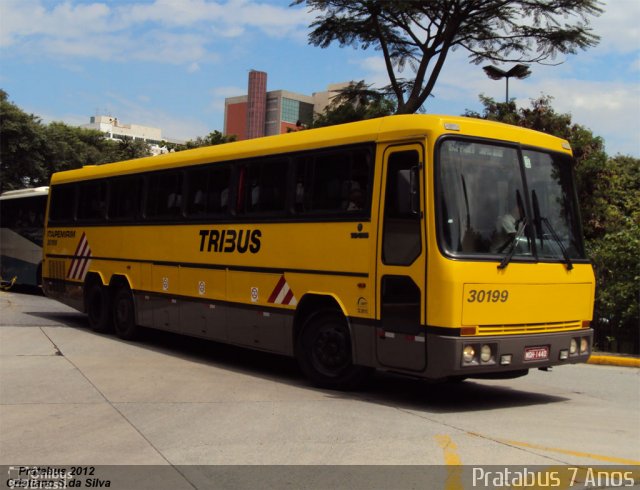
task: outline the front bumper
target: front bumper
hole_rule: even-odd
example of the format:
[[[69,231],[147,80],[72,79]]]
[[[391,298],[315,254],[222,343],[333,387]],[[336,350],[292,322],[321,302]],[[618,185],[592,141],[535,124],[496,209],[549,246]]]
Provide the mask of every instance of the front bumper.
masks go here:
[[[481,336],[473,337],[447,336],[436,334],[427,334],[427,367],[424,374],[426,378],[437,379],[452,377],[480,377],[488,375],[506,375],[511,372],[524,371],[533,368],[542,368],[566,364],[583,363],[587,361],[592,350],[593,338],[593,328],[561,332],[530,335]],[[478,360],[471,363],[463,363],[463,350],[468,344],[477,348],[489,344],[493,349],[492,361],[487,362]],[[525,359],[525,352],[537,347],[548,347],[548,356],[544,359]],[[571,339],[578,339],[578,352],[574,354],[570,353]],[[580,345],[582,338],[587,341],[588,348],[584,352],[580,352]],[[510,356],[509,364],[500,364],[504,356]],[[564,359],[562,353],[570,352]]]

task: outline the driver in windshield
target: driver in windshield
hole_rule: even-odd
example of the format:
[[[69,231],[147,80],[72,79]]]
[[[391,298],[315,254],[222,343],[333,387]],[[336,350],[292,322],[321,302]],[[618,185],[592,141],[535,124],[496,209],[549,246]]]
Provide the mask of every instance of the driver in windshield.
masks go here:
[[[495,225],[496,232],[493,238],[493,242],[492,250],[501,254],[511,242],[516,235],[520,222],[524,216],[524,214],[518,203],[518,199],[515,199],[510,208],[505,214],[498,216]]]
[[[511,210],[501,216],[499,216],[496,222],[496,228],[498,233],[504,236],[507,235],[514,235],[517,231],[517,225],[522,216],[518,205],[514,204],[511,209]]]

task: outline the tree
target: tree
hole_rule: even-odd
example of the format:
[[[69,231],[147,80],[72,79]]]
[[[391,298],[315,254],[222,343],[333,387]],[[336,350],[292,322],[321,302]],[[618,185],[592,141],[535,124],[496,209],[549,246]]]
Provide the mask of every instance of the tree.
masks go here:
[[[337,90],[335,95],[328,106],[324,110],[321,114],[314,115],[313,128],[335,125],[390,115],[395,112],[395,102],[388,97],[373,89],[363,81],[354,83],[354,81],[345,88]]]
[[[173,151],[180,151],[208,146],[223,144],[235,141],[237,136],[231,135],[225,136],[219,130],[215,130],[204,137],[198,136],[196,139],[187,141],[185,144],[175,144],[167,143],[166,146]]]
[[[108,141],[111,145],[103,156],[105,161],[99,163],[108,163],[139,158],[151,155],[150,149],[148,143],[140,139],[135,139],[131,137],[125,137],[118,141]]]
[[[113,142],[105,139],[104,134],[96,130],[73,127],[61,122],[53,122],[43,127],[43,129],[47,159],[46,166],[49,175],[55,172],[79,168],[85,165],[99,164],[111,161],[110,156],[117,145]]]
[[[589,18],[601,14],[598,0],[321,0],[294,0],[293,5],[306,4],[310,9],[319,13],[310,27],[309,43],[324,48],[336,42],[342,47],[352,46],[364,49],[372,47],[382,52],[390,84],[384,90],[397,98],[397,113],[415,113],[423,106],[433,89],[449,54],[458,48],[468,52],[471,63],[491,62],[548,63],[559,55],[572,54],[596,45],[599,39],[589,27]],[[403,73],[408,64],[413,72],[413,78],[402,78]]]
[[[36,115],[26,113],[14,104],[9,102],[7,93],[0,89],[0,192],[7,190],[18,189],[27,186],[39,186],[48,184],[48,175],[45,164],[46,158],[45,137],[40,119]]]
[[[104,134],[98,131],[74,127],[61,122],[53,122],[47,125],[42,124],[40,118],[32,114],[28,114],[8,100],[8,94],[0,88],[0,191],[47,185],[53,172],[79,168],[85,165],[100,164],[151,155],[147,143],[140,140],[127,139],[123,141],[114,141],[105,139]]]
[[[640,353],[639,310],[640,288],[640,262],[638,255],[640,242],[640,159],[619,155],[613,158],[607,158],[602,139],[583,126],[572,123],[571,114],[557,114],[551,106],[552,97],[544,96],[532,101],[530,108],[516,108],[515,103],[496,103],[493,99],[481,96],[484,109],[482,113],[467,111],[465,115],[509,123],[549,133],[567,139],[573,148],[578,195],[581,207],[587,252],[593,263],[597,282],[594,321],[596,343],[600,348]]]

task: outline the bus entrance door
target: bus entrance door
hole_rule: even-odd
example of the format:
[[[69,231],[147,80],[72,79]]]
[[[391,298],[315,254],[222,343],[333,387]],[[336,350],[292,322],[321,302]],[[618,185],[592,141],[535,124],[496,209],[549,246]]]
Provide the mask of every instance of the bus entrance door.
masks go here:
[[[426,349],[424,329],[420,326],[424,323],[425,273],[426,269],[423,210],[424,180],[424,149],[420,144],[387,147],[384,157],[385,162],[382,186],[383,217],[379,221],[378,239],[377,312],[380,322],[377,330],[376,349],[378,362],[387,367],[421,372],[426,367]]]

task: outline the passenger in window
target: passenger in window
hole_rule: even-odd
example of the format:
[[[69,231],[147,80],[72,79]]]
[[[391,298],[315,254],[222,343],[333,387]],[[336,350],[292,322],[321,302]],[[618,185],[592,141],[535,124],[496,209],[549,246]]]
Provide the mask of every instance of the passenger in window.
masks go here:
[[[295,198],[295,207],[297,211],[302,211],[304,208],[304,185],[301,179],[299,179],[296,185]]]
[[[195,193],[193,201],[193,212],[198,213],[202,212],[205,208],[205,194],[202,189],[198,189]]]
[[[364,209],[365,197],[363,191],[359,188],[353,188],[349,195],[349,202],[347,206],[347,211],[356,211]]]
[[[174,192],[169,195],[167,203],[167,209],[172,210],[172,209],[176,209],[181,207],[181,195],[177,193]]]
[[[341,208],[348,210],[353,201],[351,198],[352,194],[361,189],[360,182],[353,180],[347,180],[342,182],[341,189]]]
[[[90,205],[90,218],[98,218],[103,217],[106,207],[106,202],[96,199],[92,199]]]
[[[228,205],[228,195],[229,191],[228,188],[224,188],[221,192],[220,197],[220,206],[221,210],[226,210]]]
[[[259,186],[257,181],[253,181],[252,183],[251,190],[251,205],[252,209],[254,208],[258,205],[260,197],[260,186]]]

